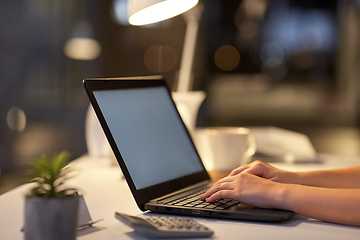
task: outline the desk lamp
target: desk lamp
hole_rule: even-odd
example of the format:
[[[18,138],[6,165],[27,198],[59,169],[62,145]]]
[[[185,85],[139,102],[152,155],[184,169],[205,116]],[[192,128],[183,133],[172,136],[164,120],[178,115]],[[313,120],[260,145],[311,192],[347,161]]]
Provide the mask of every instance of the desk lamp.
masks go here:
[[[198,4],[199,0],[128,0],[129,14],[129,24],[137,26],[150,24],[165,20],[184,13],[183,15],[186,23],[186,30],[179,76],[177,87],[177,91],[172,94],[177,107],[185,123],[189,130],[190,134],[193,134],[198,110],[205,97],[205,93],[201,91],[194,92],[190,91],[191,76],[195,46],[197,35],[199,22],[202,12],[202,5]],[[88,151],[90,156],[102,157],[112,155],[108,144],[93,110],[90,105],[86,117],[85,135]]]
[[[186,31],[181,63],[178,82],[176,91],[186,91],[190,90],[191,74],[194,54],[199,22],[202,10],[198,0],[129,0],[129,23],[136,26],[145,25],[150,24],[168,19],[186,12],[187,13],[183,15],[186,22]],[[198,6],[194,8],[197,4]]]
[[[150,24],[168,19],[181,14],[189,10],[198,4],[198,0],[129,0],[129,24],[138,26]]]
[[[184,18],[186,23],[186,29],[179,75],[176,90],[172,95],[180,113],[191,134],[193,134],[196,122],[197,113],[201,104],[205,98],[205,94],[203,91],[191,92],[192,68],[199,23],[203,8],[202,4],[198,4],[200,0],[129,0],[129,23],[136,26],[145,25],[165,20],[181,14]]]

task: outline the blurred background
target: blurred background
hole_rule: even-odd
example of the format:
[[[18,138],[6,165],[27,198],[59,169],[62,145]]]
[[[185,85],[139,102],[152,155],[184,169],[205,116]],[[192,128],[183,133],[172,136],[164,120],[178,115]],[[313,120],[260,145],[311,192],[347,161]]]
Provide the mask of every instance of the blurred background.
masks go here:
[[[197,127],[218,126],[274,126],[307,134],[318,152],[343,155],[360,155],[359,56],[360,0],[230,0],[204,0],[197,39],[192,76],[192,90],[205,91],[207,97],[200,108],[197,123]],[[85,118],[89,103],[82,86],[82,78],[151,75],[164,75],[170,88],[174,90],[178,78],[186,27],[185,19],[181,15],[163,22],[141,27],[128,25],[127,0],[51,0],[0,1],[0,77],[0,194],[24,182],[24,169],[30,160],[39,154],[67,150],[76,158],[87,153],[84,130]]]

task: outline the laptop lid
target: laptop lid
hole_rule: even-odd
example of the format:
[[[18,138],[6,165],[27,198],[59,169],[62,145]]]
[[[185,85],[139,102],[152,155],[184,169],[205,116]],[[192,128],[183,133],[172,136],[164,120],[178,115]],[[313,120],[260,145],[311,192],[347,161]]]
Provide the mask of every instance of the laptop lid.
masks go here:
[[[130,188],[137,204],[141,210],[145,211],[144,204],[150,200],[210,179],[196,149],[171,97],[171,94],[162,76],[107,78],[84,79],[83,83],[91,103]]]

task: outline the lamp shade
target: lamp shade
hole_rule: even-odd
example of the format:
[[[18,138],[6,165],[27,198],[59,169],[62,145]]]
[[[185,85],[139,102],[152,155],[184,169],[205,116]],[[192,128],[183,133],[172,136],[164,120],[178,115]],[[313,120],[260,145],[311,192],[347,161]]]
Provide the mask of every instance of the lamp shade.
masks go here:
[[[136,26],[149,24],[165,20],[181,14],[192,8],[198,4],[198,0],[129,0],[129,23]]]

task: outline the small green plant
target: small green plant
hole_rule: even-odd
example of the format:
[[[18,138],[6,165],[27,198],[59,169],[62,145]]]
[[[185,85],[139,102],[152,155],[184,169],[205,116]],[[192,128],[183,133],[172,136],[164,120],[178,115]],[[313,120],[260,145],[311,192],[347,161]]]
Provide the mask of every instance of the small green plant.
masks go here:
[[[29,196],[37,196],[47,198],[57,198],[69,196],[76,196],[77,194],[76,189],[62,189],[64,184],[69,178],[68,174],[69,174],[71,170],[68,165],[70,156],[70,154],[66,151],[59,152],[61,153],[50,155],[45,155],[45,154],[35,158],[28,170],[28,174],[31,176],[29,182],[37,183],[35,187],[31,189]]]

